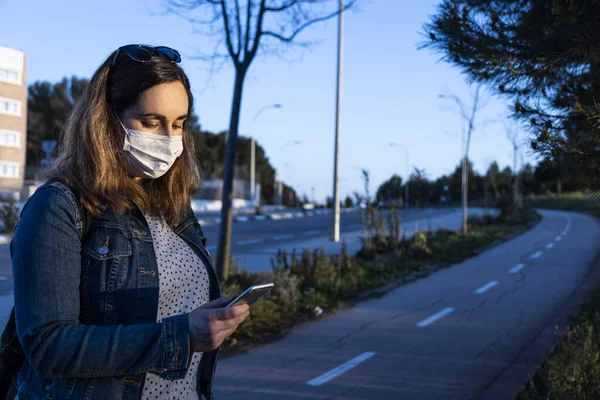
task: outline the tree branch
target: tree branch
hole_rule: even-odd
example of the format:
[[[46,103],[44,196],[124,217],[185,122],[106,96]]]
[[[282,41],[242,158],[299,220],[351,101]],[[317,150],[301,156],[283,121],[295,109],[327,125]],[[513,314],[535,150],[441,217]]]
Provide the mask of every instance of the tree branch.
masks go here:
[[[239,52],[237,55],[235,52],[232,45],[230,28],[229,21],[229,17],[227,13],[226,5],[225,4],[225,0],[219,0],[221,5],[222,13],[224,21],[225,29],[226,42],[228,51],[236,66],[239,62]]]
[[[262,33],[262,27],[264,19],[266,3],[266,0],[261,0],[260,6],[258,14],[257,22],[255,30],[254,41],[251,48],[249,53],[246,54],[245,60],[249,64],[255,56],[257,52],[260,40]]]
[[[445,97],[453,101],[458,107],[458,111],[455,112],[464,120],[468,120],[469,116],[465,110],[465,106],[461,99],[456,95],[451,93],[450,93],[442,95]]]
[[[299,3],[299,0],[291,0],[286,4],[282,5],[278,7],[265,7],[264,10],[266,12],[280,12],[290,8]]]
[[[298,27],[294,31],[291,35],[287,36],[271,31],[260,31],[260,34],[268,36],[273,37],[283,42],[292,42],[296,36],[307,28],[314,24],[325,21],[331,19],[350,8],[355,4],[357,0],[351,0],[342,9],[321,17],[315,18],[311,20],[306,22]],[[263,13],[266,10],[262,9]]]
[[[247,6],[247,10],[246,27],[245,34],[244,49],[245,55],[244,59],[246,59],[248,55],[249,51],[250,29],[251,22],[252,4],[252,0],[248,0]]]
[[[242,42],[242,31],[241,24],[240,11],[239,0],[234,0],[236,16],[237,30],[237,38],[238,36],[237,51],[238,55],[241,54]]]
[[[186,16],[182,13],[174,8],[172,7],[182,8],[182,6],[169,0],[168,2],[169,6],[164,14],[173,14],[181,18],[190,23],[198,25],[212,25],[216,22],[222,17],[221,13],[215,13],[210,20],[201,20]]]
[[[217,6],[220,5],[220,0],[203,0],[187,1],[183,3],[178,2],[174,0],[167,0],[167,3],[174,7],[189,10],[194,10],[207,4],[213,5]]]

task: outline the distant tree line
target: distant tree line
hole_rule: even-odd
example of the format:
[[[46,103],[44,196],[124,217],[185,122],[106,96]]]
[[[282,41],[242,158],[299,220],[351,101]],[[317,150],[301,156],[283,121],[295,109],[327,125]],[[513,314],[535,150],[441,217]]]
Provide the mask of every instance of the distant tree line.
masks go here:
[[[494,205],[496,201],[502,198],[511,198],[512,194],[514,179],[517,179],[519,195],[526,196],[550,194],[560,197],[562,191],[578,191],[587,189],[587,182],[582,177],[549,158],[545,158],[536,167],[527,164],[514,174],[510,166],[500,169],[497,162],[493,162],[483,175],[474,170],[469,160],[469,167],[468,194],[470,201],[488,201],[490,206]],[[409,202],[412,207],[417,207],[421,205],[449,203],[458,204],[461,199],[461,165],[460,161],[454,171],[450,174],[441,176],[434,180],[428,179],[425,170],[416,168],[409,178]],[[400,176],[394,175],[378,187],[374,200],[378,202],[398,200],[404,200],[405,183]]]
[[[82,78],[72,77],[65,78],[58,82],[38,81],[28,87],[27,155],[26,176],[30,179],[39,178],[43,160],[46,155],[42,146],[42,141],[49,140],[59,140],[61,130],[75,102],[84,91],[89,81]],[[194,139],[195,150],[202,174],[203,180],[216,179],[221,179],[223,175],[226,131],[215,133],[203,130],[198,116],[193,114],[187,123],[189,129]],[[264,148],[257,143],[256,148],[256,169],[257,181],[261,186],[261,192],[263,203],[272,203],[274,199],[274,175],[275,171],[266,154]],[[249,181],[250,169],[250,138],[240,137],[236,144],[236,178]],[[283,184],[282,202],[286,205],[296,205],[299,201],[296,193],[292,187]]]

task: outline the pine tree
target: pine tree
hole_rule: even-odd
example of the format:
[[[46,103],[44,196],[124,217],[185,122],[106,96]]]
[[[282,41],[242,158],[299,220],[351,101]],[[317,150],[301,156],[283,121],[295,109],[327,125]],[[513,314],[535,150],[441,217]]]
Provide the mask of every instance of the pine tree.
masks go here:
[[[422,47],[431,49],[441,54],[443,60],[460,68],[469,81],[484,83],[500,95],[512,101],[514,115],[526,121],[535,136],[531,143],[533,150],[562,164],[567,160],[589,179],[589,183],[597,191],[600,187],[600,101],[600,70],[600,2],[592,0],[549,1],[539,0],[444,0],[424,28],[427,38]]]

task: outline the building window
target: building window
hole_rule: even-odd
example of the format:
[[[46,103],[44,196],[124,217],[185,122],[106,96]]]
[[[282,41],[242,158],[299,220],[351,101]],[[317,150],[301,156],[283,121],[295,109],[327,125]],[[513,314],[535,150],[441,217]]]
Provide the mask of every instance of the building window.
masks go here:
[[[4,98],[0,98],[0,114],[3,114],[17,116],[21,116],[21,102],[17,100],[10,99]]]
[[[0,68],[0,82],[3,82],[12,84],[21,85],[22,84],[21,80],[21,76],[20,72],[17,71],[4,69]]]
[[[12,147],[19,148],[21,145],[21,139],[20,141],[21,134],[15,131],[5,130],[0,129],[0,146],[5,147]]]
[[[15,162],[8,162],[0,161],[0,178],[19,178],[19,163]]]

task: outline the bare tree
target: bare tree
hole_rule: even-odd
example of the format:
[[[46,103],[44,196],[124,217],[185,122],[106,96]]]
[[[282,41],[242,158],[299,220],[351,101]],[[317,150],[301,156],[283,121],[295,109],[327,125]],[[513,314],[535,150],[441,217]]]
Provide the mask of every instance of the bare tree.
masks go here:
[[[511,145],[513,152],[512,184],[513,188],[513,214],[514,214],[519,203],[519,194],[518,190],[519,186],[518,179],[519,181],[518,161],[520,146],[521,146],[520,133],[515,125],[514,121],[506,121],[504,124],[506,135]]]
[[[456,108],[451,109],[462,119],[461,139],[462,147],[462,232],[466,234],[468,230],[468,159],[471,139],[476,128],[476,124],[479,111],[486,105],[482,103],[480,94],[482,86],[479,83],[475,88],[471,105],[465,104],[457,95],[450,93],[439,94],[440,98],[450,100]]]
[[[233,175],[235,150],[241,109],[244,81],[251,64],[259,52],[263,54],[280,54],[282,47],[293,45],[307,46],[308,43],[297,42],[298,35],[311,25],[331,19],[354,5],[358,0],[177,0],[165,0],[168,12],[179,16],[197,27],[200,33],[204,33],[215,40],[214,52],[198,58],[213,61],[231,59],[234,68],[235,79],[224,166],[222,207],[218,246],[217,267],[219,277],[222,281],[228,274],[232,217],[231,208]]]

